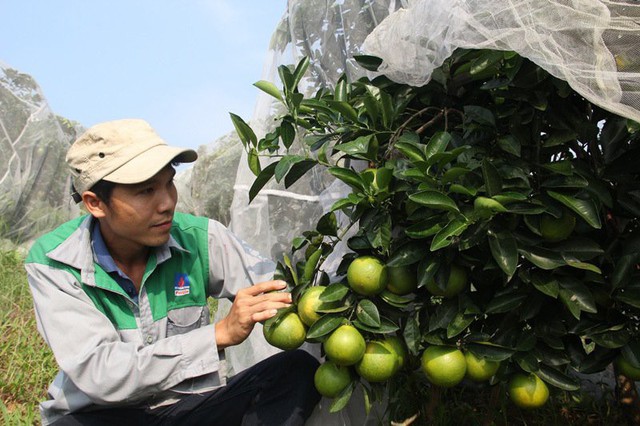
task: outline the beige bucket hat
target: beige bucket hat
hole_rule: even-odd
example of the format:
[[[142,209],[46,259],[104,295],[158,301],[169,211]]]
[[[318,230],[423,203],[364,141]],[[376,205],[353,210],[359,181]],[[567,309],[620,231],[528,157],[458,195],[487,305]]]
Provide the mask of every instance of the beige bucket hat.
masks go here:
[[[146,121],[139,119],[122,119],[98,124],[90,128],[75,141],[67,152],[66,161],[71,170],[75,189],[78,195],[88,190],[101,179],[119,184],[131,184],[143,182],[151,178],[171,162],[186,163],[194,162],[197,158],[197,154],[194,150],[169,146],[153,129]]]

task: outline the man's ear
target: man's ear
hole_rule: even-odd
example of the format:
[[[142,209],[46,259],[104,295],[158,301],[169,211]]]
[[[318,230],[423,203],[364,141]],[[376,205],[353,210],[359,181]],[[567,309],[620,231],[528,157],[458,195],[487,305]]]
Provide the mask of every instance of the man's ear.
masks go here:
[[[106,205],[94,192],[90,191],[86,191],[81,194],[82,201],[85,207],[90,214],[96,218],[101,218],[105,216],[105,209]]]

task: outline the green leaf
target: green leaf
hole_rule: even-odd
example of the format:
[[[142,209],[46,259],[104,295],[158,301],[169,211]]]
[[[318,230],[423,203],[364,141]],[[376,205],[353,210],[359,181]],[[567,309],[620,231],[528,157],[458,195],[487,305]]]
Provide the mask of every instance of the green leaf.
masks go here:
[[[460,212],[454,200],[449,197],[445,194],[440,192],[427,190],[419,192],[409,195],[409,199],[417,203],[434,209],[458,212]]]
[[[391,96],[387,93],[383,91],[380,91],[379,94],[382,107],[382,111],[383,125],[385,128],[389,128],[395,117],[394,110],[394,102]]]
[[[451,193],[456,193],[469,196],[474,196],[477,194],[477,190],[478,189],[465,187],[459,184],[452,184],[449,189],[450,194]]]
[[[283,260],[294,282],[295,286],[299,285],[299,281],[298,276],[296,269],[293,265],[289,257],[286,253],[284,254],[283,255]]]
[[[284,179],[285,188],[288,188],[292,185],[303,176],[317,164],[317,161],[309,159],[303,159],[305,160],[293,163],[289,171],[286,175]]]
[[[636,254],[631,254],[625,255],[619,257],[615,265],[614,271],[611,278],[611,282],[614,289],[624,286],[631,278],[632,274],[635,270],[636,265],[640,262],[640,255]]]
[[[594,241],[590,239],[581,237],[572,237],[571,239],[561,244],[557,249],[561,252],[563,257],[568,256],[584,261],[591,259],[604,254],[604,250]]]
[[[335,213],[329,212],[321,217],[317,224],[316,229],[319,232],[323,235],[330,236],[337,236],[337,221]]]
[[[419,138],[417,134],[413,132],[408,132],[403,134],[402,134],[394,146],[399,151],[403,154],[410,160],[414,162],[423,162],[427,160],[424,153],[420,147]]]
[[[463,176],[471,171],[470,169],[463,167],[452,167],[446,171],[442,176],[441,181],[443,184],[455,181],[461,176]]]
[[[509,136],[504,136],[497,139],[497,143],[500,148],[504,151],[520,158],[521,154],[521,146],[517,139],[511,135],[507,135]]]
[[[578,269],[587,270],[598,274],[602,274],[602,270],[593,264],[581,261],[571,256],[563,254],[563,258],[568,266]]]
[[[429,320],[428,329],[429,332],[439,329],[446,329],[448,326],[454,319],[458,313],[458,308],[457,301],[453,300],[447,300],[437,307],[434,316],[433,314]]]
[[[261,80],[253,84],[254,86],[266,93],[279,100],[283,101],[282,95],[279,89],[272,83],[264,80]]]
[[[381,248],[387,252],[391,242],[391,228],[392,224],[390,215],[386,213],[377,215],[365,228],[366,230],[366,236],[372,247],[377,248]]]
[[[280,182],[285,175],[287,174],[294,164],[304,161],[306,158],[302,156],[298,155],[286,155],[280,159],[277,164],[274,175],[277,182]]]
[[[566,263],[558,253],[539,247],[532,247],[530,248],[519,248],[518,251],[529,261],[540,268],[546,270],[551,270],[566,265]]]
[[[421,335],[420,326],[418,321],[415,315],[410,315],[407,319],[405,327],[402,335],[409,351],[412,355],[416,356],[418,355]]]
[[[573,168],[572,164],[570,160],[560,160],[562,161],[557,161],[549,163],[542,164],[542,167],[555,173],[556,174],[567,176],[571,176],[573,173]]]
[[[245,148],[249,145],[255,147],[257,143],[257,139],[255,134],[246,122],[239,116],[233,113],[229,113],[236,132],[238,135]]]
[[[362,299],[358,304],[356,310],[356,315],[359,321],[366,325],[371,326],[369,327],[379,328],[381,324],[380,315],[378,310],[376,306],[372,301],[367,299]]]
[[[505,231],[498,231],[490,230],[487,235],[490,248],[493,258],[502,270],[509,278],[513,276],[517,267],[519,258],[516,240],[511,232]]]
[[[631,337],[629,330],[625,328],[614,330],[611,328],[600,333],[594,333],[589,335],[590,338],[600,346],[611,349],[615,349],[620,348],[626,345],[629,341]],[[621,325],[620,327],[625,327]]]
[[[541,183],[541,187],[552,188],[585,188],[590,184],[587,180],[577,175],[567,176],[554,175]]]
[[[513,358],[523,370],[530,373],[534,373],[538,371],[540,367],[538,360],[531,352],[517,352],[513,357]]]
[[[499,173],[495,167],[491,163],[489,159],[485,158],[482,162],[482,172],[485,185],[485,189],[487,193],[491,197],[498,194],[502,191],[502,179]]]
[[[580,389],[580,386],[577,380],[554,368],[549,367],[541,364],[539,370],[535,373],[541,379],[545,382],[560,389],[568,391],[575,391]]]
[[[425,156],[428,161],[433,155],[444,152],[452,138],[451,134],[447,132],[436,132],[430,139],[426,146],[425,152]]]
[[[256,178],[253,183],[249,191],[249,202],[251,202],[259,192],[268,182],[273,176],[278,163],[274,162],[265,167]]]
[[[361,136],[352,141],[336,145],[334,148],[339,151],[347,154],[354,157],[362,159],[369,159],[368,155],[370,143],[374,136],[372,135],[368,135],[364,136]]]
[[[327,303],[336,302],[342,300],[350,291],[348,287],[341,283],[332,283],[323,291],[319,298],[323,302]]]
[[[322,250],[323,249],[319,248],[310,255],[305,264],[303,274],[304,282],[310,282],[313,277],[315,273],[318,262],[322,254]]]
[[[306,338],[309,339],[317,339],[327,335],[343,324],[344,318],[340,315],[336,315],[328,314],[323,316],[314,323],[308,330]]]
[[[449,246],[453,242],[453,238],[459,236],[469,225],[469,224],[464,217],[457,217],[452,220],[443,228],[436,234],[432,241],[430,248],[431,251],[436,251],[442,248]]]
[[[475,355],[490,361],[499,362],[509,359],[515,352],[515,350],[488,342],[469,342],[467,345],[467,349]]]
[[[640,308],[640,286],[636,285],[627,285],[626,287],[618,289],[614,296],[615,299],[625,303],[636,308]]]
[[[597,207],[591,199],[586,200],[574,198],[563,194],[552,191],[548,191],[549,195],[563,204],[572,210],[586,221],[590,225],[594,228],[599,229],[602,227],[601,222]]]
[[[596,313],[597,309],[594,297],[590,290],[578,280],[567,277],[558,277],[560,288],[559,296],[561,301],[568,307],[577,319],[579,319],[579,312],[583,311],[591,313]],[[577,316],[575,314],[577,308]]]
[[[282,121],[280,125],[280,136],[282,141],[285,148],[289,149],[293,143],[295,139],[296,133],[294,128],[292,124],[288,121]]]
[[[410,294],[403,296],[397,295],[388,291],[389,290],[383,290],[383,292],[379,294],[380,298],[384,301],[390,305],[395,307],[402,308],[412,302],[415,298],[415,294]]]
[[[344,118],[349,120],[354,123],[359,123],[357,111],[348,103],[344,101],[332,100],[327,100],[327,104],[333,109],[341,114]]]
[[[442,225],[440,223],[441,217],[432,217],[408,227],[405,230],[406,235],[412,238],[417,239],[427,238],[428,237],[436,234],[442,229]]]
[[[358,319],[353,321],[353,325],[358,329],[372,333],[381,334],[387,334],[395,332],[399,330],[399,326],[394,323],[388,319],[382,317],[380,326],[376,327],[373,327],[362,322]]]
[[[329,413],[335,413],[340,411],[345,408],[349,401],[355,388],[355,381],[352,381],[332,402],[329,408]]]
[[[393,254],[387,262],[387,266],[394,267],[410,265],[419,261],[428,253],[423,242],[411,242],[398,248]]]
[[[514,310],[520,306],[529,297],[527,294],[513,293],[498,296],[491,299],[484,312],[488,314],[501,313],[505,313]]]
[[[261,168],[258,154],[255,148],[251,148],[249,151],[247,159],[249,168],[253,172],[255,176],[259,175],[261,171]]]
[[[484,107],[468,105],[464,107],[464,112],[466,120],[470,120],[477,123],[488,126],[495,127],[495,119],[494,115],[492,111]]]
[[[330,174],[342,181],[353,188],[360,191],[364,191],[364,182],[358,173],[350,169],[335,166],[327,169]]]
[[[548,138],[544,141],[543,146],[547,147],[551,147],[564,144],[565,143],[576,139],[578,135],[574,131],[570,130],[555,130],[550,134]]]
[[[532,275],[531,282],[538,291],[553,298],[557,298],[559,293],[560,288],[558,281],[548,276],[541,273],[537,273]]]
[[[279,65],[278,70],[279,76],[283,84],[285,91],[285,96],[289,95],[293,90],[295,86],[294,77],[289,67],[285,65]]]
[[[447,329],[447,338],[452,338],[458,335],[464,331],[475,319],[475,315],[466,315],[462,312],[458,312],[454,318],[453,321],[448,324]]]
[[[298,63],[293,73],[294,80],[292,86],[297,87],[302,78],[306,72],[310,63],[310,59],[308,56],[304,56]]]
[[[367,70],[372,71],[377,71],[379,67],[383,61],[381,58],[375,56],[367,55],[353,55],[353,59],[361,66]]]
[[[636,340],[631,340],[622,348],[621,352],[625,359],[633,366],[640,369],[640,342]]]

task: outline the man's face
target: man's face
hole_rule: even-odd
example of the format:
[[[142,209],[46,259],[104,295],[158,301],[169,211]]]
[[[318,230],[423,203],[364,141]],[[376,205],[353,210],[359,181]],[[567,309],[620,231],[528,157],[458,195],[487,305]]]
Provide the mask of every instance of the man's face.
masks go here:
[[[168,241],[174,212],[177,201],[177,192],[173,180],[176,170],[169,164],[153,177],[143,183],[127,185],[118,184],[114,187],[110,201],[108,205],[103,205],[104,217],[100,218],[101,232],[109,248],[117,253],[122,250],[121,254],[130,253],[140,249],[162,245]]]

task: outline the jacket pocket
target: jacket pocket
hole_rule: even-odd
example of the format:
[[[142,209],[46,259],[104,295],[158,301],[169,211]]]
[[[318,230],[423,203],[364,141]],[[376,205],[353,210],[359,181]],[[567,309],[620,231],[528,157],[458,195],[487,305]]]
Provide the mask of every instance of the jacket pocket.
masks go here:
[[[168,311],[167,316],[167,337],[175,335],[183,334],[192,330],[196,329],[209,323],[209,310],[207,306],[192,306],[175,309]]]

